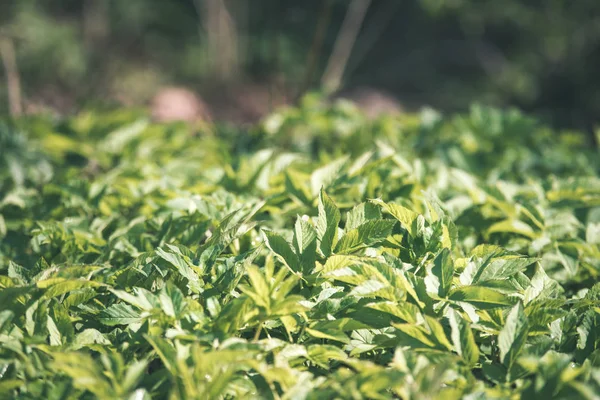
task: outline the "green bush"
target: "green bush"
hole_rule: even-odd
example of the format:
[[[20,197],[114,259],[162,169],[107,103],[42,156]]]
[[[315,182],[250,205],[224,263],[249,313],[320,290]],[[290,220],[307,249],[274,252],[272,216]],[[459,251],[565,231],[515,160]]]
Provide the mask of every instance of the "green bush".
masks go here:
[[[537,398],[594,399],[600,391],[600,207],[599,153],[574,134],[556,132],[517,112],[474,106],[468,114],[447,117],[428,109],[420,114],[369,120],[346,102],[329,106],[307,97],[300,108],[284,109],[247,132],[209,126],[196,131],[183,124],[157,125],[135,111],[85,112],[64,121],[32,117],[0,125],[0,397],[21,399],[116,398],[229,398],[306,399]]]

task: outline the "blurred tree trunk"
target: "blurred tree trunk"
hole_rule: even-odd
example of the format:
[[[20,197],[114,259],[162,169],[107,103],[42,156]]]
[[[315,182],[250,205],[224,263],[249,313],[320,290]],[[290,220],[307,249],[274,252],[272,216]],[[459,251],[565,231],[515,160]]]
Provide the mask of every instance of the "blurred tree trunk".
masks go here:
[[[90,97],[97,97],[102,90],[109,86],[110,74],[109,69],[111,65],[111,57],[112,53],[108,50],[111,30],[110,17],[110,8],[111,0],[83,0],[81,12],[81,25],[83,37],[83,41],[87,54],[87,65],[89,78],[79,86],[79,94],[83,94],[83,98]]]
[[[227,5],[226,0],[195,0],[197,8],[201,11],[206,36],[209,62],[215,77],[223,82],[229,82],[235,79],[240,73],[239,41],[236,23]]]
[[[103,47],[106,43],[110,33],[110,19],[109,10],[110,0],[84,0],[83,7],[83,32],[85,45],[91,49],[97,49]]]
[[[0,55],[4,69],[6,82],[10,116],[18,116],[22,114],[22,97],[21,84],[13,40],[7,37],[0,36]]]

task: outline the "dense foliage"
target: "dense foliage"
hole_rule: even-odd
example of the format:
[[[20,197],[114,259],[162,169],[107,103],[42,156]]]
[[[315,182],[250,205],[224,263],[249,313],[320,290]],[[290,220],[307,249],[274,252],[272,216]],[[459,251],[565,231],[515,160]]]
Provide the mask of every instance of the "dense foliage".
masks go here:
[[[221,52],[231,35],[236,36],[239,73],[233,76],[235,82],[261,82],[280,75],[293,98],[306,84],[317,89],[352,0],[346,0],[116,0],[0,0],[0,37],[4,34],[13,37],[25,100],[47,103],[61,110],[76,109],[75,103],[95,103],[100,99],[125,101],[129,104],[142,104],[165,84],[184,84],[196,89],[211,103],[216,72],[211,62],[210,25],[205,20],[208,3],[226,5],[234,25],[217,47]],[[352,52],[344,78],[345,87],[366,85],[388,90],[409,107],[427,104],[446,110],[465,110],[473,100],[500,105],[518,105],[564,126],[588,128],[600,122],[600,81],[597,71],[600,60],[600,1],[508,0],[499,1],[441,0],[372,0]],[[324,15],[330,15],[325,24],[322,49],[314,60],[314,40]],[[0,85],[0,112],[7,112],[6,85]],[[311,59],[316,62],[314,73],[309,74]]]
[[[307,97],[301,107],[280,111],[252,131],[236,132],[221,128],[154,124],[134,112],[83,113],[61,122],[37,118],[0,123],[0,397],[21,399],[116,398],[152,398],[381,399],[536,398],[597,399],[600,392],[600,224],[600,156],[576,134],[555,132],[518,112],[473,107],[469,114],[447,117],[430,110],[414,115],[367,120],[348,104],[326,105]]]

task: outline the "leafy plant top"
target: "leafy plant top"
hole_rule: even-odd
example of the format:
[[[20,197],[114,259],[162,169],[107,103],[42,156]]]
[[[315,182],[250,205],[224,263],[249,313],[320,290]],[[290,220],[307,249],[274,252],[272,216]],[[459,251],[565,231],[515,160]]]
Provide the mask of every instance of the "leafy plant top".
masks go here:
[[[39,117],[0,123],[0,397],[20,399],[230,399],[388,399],[537,398],[598,399],[600,386],[600,183],[598,153],[575,134],[555,132],[516,112],[474,107],[469,114],[446,118],[428,109],[421,114],[368,120],[346,103],[326,106],[308,97],[300,107],[273,114],[262,125],[243,132],[217,126],[193,132],[185,125],[158,125],[130,111],[83,113],[60,122]]]

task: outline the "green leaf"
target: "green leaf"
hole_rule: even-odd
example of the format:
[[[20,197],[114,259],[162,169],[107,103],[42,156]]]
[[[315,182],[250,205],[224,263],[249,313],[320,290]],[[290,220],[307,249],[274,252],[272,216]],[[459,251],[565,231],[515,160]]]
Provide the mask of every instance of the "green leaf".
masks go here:
[[[369,303],[366,307],[379,311],[387,313],[399,318],[408,323],[416,323],[418,319],[420,313],[418,307],[410,303],[404,303],[400,304],[393,302],[386,301],[388,302]]]
[[[418,342],[425,347],[434,348],[438,347],[436,341],[432,338],[430,333],[423,327],[417,325],[411,324],[393,324],[393,326],[402,332]]]
[[[173,375],[177,376],[177,353],[175,348],[165,339],[159,337],[151,336],[145,336],[145,338],[152,347],[168,371]]]
[[[369,326],[361,322],[354,320],[350,318],[341,318],[333,320],[325,321],[321,321],[314,324],[310,327],[313,329],[330,331],[331,330],[337,330],[346,332],[361,329],[368,329]]]
[[[506,319],[504,326],[498,336],[498,347],[501,362],[508,368],[511,367],[519,355],[527,339],[529,327],[527,317],[524,311],[523,305],[519,301],[511,310]]]
[[[432,270],[433,275],[437,277],[439,281],[439,285],[438,296],[445,297],[448,293],[451,287],[454,273],[454,263],[451,256],[449,248],[444,248],[436,257],[434,260],[434,264]]]
[[[329,369],[329,364],[330,360],[343,361],[347,359],[348,357],[346,353],[337,347],[332,345],[311,345],[307,347],[308,358],[313,362],[321,367],[325,369]]]
[[[362,203],[352,208],[347,214],[346,222],[345,227],[345,231],[348,232],[356,228],[370,220],[377,219],[381,219],[381,211],[379,207],[373,203],[368,202],[366,203]]]
[[[301,264],[299,257],[292,249],[291,245],[281,236],[275,233],[267,231],[263,231],[265,238],[265,242],[271,251],[273,251],[278,257],[292,272],[297,273],[302,271]]]
[[[348,344],[350,340],[347,335],[340,331],[332,329],[330,330],[326,330],[320,329],[322,330],[311,328],[305,328],[306,333],[313,337],[320,339],[332,340],[335,341]]]
[[[96,288],[104,286],[103,284],[97,282],[86,280],[66,280],[62,278],[53,278],[48,280],[38,281],[36,285],[39,288],[45,289],[43,297],[48,299],[60,296],[73,291],[85,288]]]
[[[600,245],[600,223],[589,223],[586,230],[586,241],[591,244],[593,244]]]
[[[349,231],[340,239],[335,248],[335,253],[342,254],[348,254],[363,248],[373,246],[385,240],[391,233],[396,222],[391,220],[370,220],[361,225],[356,228]]]
[[[293,314],[302,312],[308,310],[299,302],[305,300],[303,296],[299,295],[291,295],[282,300],[278,302],[272,307],[270,311],[270,315],[274,317],[279,316],[287,316]]]
[[[11,395],[13,391],[17,389],[23,385],[23,381],[15,379],[5,379],[7,380],[2,380],[0,383],[0,395],[6,396],[6,398],[10,398],[9,396]]]
[[[179,288],[173,284],[169,283],[160,291],[158,298],[159,303],[160,301],[161,308],[165,314],[173,318],[178,317],[182,314],[184,310],[185,302],[183,294]]]
[[[338,226],[341,218],[340,211],[328,195],[322,189],[319,196],[318,215],[317,224],[316,228],[318,241],[318,246],[321,252],[325,257],[329,257],[337,241]]]
[[[117,154],[122,152],[125,146],[138,137],[145,131],[148,126],[148,121],[145,119],[140,119],[130,124],[121,127],[108,134],[99,145],[100,150],[110,153]]]
[[[243,288],[241,288],[244,293],[250,296],[256,305],[263,307],[269,311],[271,303],[270,298],[271,290],[269,285],[263,274],[258,267],[251,265],[248,266],[246,271],[248,275],[250,282],[252,290],[246,290]]]
[[[294,197],[304,204],[311,204],[311,197],[310,189],[304,183],[309,177],[302,174],[291,169],[287,169],[285,173],[285,184],[286,192],[290,195]]]
[[[104,375],[99,363],[94,360],[90,355],[78,352],[76,353],[57,353],[53,354],[54,361],[52,367],[70,377],[74,386],[81,390],[86,390],[92,393],[96,398],[103,399],[118,398],[119,394]]]
[[[425,322],[430,332],[431,336],[438,345],[448,350],[452,350],[452,345],[448,340],[441,324],[437,319],[427,315],[424,315]]]
[[[458,312],[451,310],[448,315],[448,319],[450,323],[451,331],[451,336],[452,342],[457,353],[462,357],[466,364],[472,367],[478,362],[479,358],[479,348],[478,348],[471,328],[468,323]]]
[[[75,330],[71,321],[71,318],[67,310],[63,305],[59,304],[54,304],[49,315],[48,314],[49,321],[47,322],[54,324],[59,333],[60,340],[58,345],[70,342],[73,338]],[[51,337],[52,340],[52,334]]]
[[[391,266],[372,258],[343,255],[334,255],[329,258],[323,267],[322,272],[323,277],[335,280],[356,286],[353,290],[352,294],[357,296],[366,297],[371,297],[378,296],[388,300],[397,301],[405,299],[407,292],[411,290],[407,281],[402,275],[397,273]]]
[[[294,242],[293,242],[296,253],[300,255],[304,254],[306,249],[310,247],[315,240],[316,242],[317,234],[313,226],[308,222],[299,217],[298,217],[295,224],[294,231]]]
[[[512,299],[504,294],[489,288],[480,286],[461,286],[463,287],[458,287],[450,291],[448,298],[453,301],[464,302],[470,303],[479,308],[483,309],[487,309],[499,307],[509,307],[514,305],[516,301]]]
[[[483,263],[473,278],[473,283],[475,284],[487,281],[505,279],[514,275],[517,273],[522,271],[530,265],[537,261],[536,258],[512,256],[507,256],[505,257],[492,259]]]
[[[47,327],[49,335],[49,341],[51,346],[60,346],[62,343],[62,336],[55,323],[53,319],[48,315],[47,318]]]
[[[138,287],[134,287],[133,290],[134,295],[125,291],[117,290],[111,290],[112,293],[122,300],[142,310],[147,311],[160,307],[159,301],[155,295],[151,292],[143,288]]]
[[[76,335],[71,346],[72,350],[76,350],[96,344],[103,345],[111,345],[111,343],[101,332],[93,328],[89,328],[84,330]]]
[[[135,390],[139,383],[142,379],[146,373],[148,364],[148,360],[136,360],[130,363],[123,378],[121,382],[122,390],[129,392]]]
[[[202,283],[198,273],[193,270],[191,261],[186,257],[174,246],[169,246],[170,251],[166,251],[160,248],[156,249],[157,255],[174,267],[176,271],[188,281],[188,287],[193,291],[197,293],[201,291]]]
[[[329,187],[340,175],[342,170],[346,164],[349,158],[347,156],[338,159],[324,166],[313,171],[310,177],[310,184],[312,193],[316,195],[319,191]]]
[[[534,275],[530,282],[530,286],[525,290],[524,305],[534,301],[538,301],[558,296],[562,291],[562,289],[556,281],[548,277],[548,276],[542,267],[538,264]]]
[[[119,303],[110,306],[102,311],[99,315],[99,320],[102,324],[110,326],[121,325],[127,325],[135,323],[138,323],[142,321],[140,314],[136,311],[129,305],[124,303]]]
[[[487,229],[487,234],[500,233],[513,233],[521,235],[531,239],[535,238],[537,236],[535,232],[531,226],[519,220],[512,220],[508,219],[510,220],[501,221],[494,224]]]
[[[372,200],[373,203],[381,206],[396,219],[398,220],[403,228],[407,230],[410,236],[415,237],[417,236],[417,231],[416,222],[419,216],[419,214],[403,206],[397,204],[391,203],[386,203],[378,199],[376,200]]]

